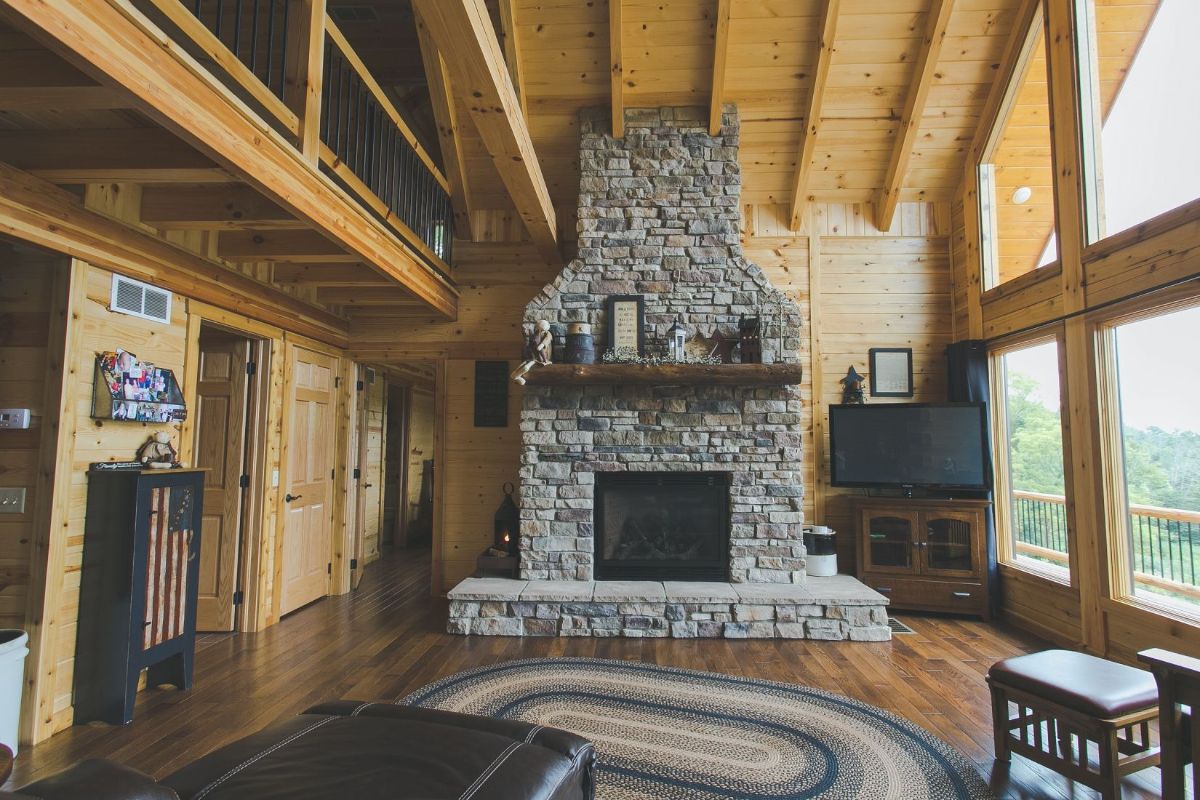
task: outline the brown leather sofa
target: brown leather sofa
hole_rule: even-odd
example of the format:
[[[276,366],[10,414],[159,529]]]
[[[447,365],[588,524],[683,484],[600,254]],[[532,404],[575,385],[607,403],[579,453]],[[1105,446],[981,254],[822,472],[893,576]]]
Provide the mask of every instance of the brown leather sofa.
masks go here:
[[[301,800],[401,798],[481,800],[592,800],[595,751],[589,742],[571,733],[527,723],[385,704],[342,701],[319,705],[290,720],[268,728],[215,751],[159,781],[128,768],[105,761],[85,761],[64,772],[0,797],[26,800]]]

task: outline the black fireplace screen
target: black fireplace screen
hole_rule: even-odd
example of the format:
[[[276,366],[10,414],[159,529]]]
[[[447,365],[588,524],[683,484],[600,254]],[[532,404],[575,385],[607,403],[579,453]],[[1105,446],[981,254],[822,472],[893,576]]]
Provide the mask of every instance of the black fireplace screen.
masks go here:
[[[694,473],[646,472],[614,473],[596,473],[595,502],[595,540],[596,578],[604,579],[728,581],[729,557],[729,473]]]

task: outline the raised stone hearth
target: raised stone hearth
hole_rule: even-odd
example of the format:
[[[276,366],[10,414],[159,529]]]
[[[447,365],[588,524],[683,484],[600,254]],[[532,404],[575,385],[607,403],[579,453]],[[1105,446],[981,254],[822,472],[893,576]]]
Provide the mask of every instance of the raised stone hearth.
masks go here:
[[[694,582],[607,581],[533,581],[487,578],[465,580],[450,592],[449,633],[474,635],[711,638],[776,638],[865,641],[890,641],[886,598],[850,576],[808,579],[803,585]]]

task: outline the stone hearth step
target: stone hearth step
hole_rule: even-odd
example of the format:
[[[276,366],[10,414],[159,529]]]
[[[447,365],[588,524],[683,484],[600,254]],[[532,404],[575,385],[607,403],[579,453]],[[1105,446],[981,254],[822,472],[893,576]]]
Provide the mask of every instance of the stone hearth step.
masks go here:
[[[892,637],[887,622],[887,598],[851,576],[811,577],[801,584],[616,581],[567,581],[467,578],[449,592],[449,633],[471,635],[715,638],[801,638],[831,640],[886,641]]]

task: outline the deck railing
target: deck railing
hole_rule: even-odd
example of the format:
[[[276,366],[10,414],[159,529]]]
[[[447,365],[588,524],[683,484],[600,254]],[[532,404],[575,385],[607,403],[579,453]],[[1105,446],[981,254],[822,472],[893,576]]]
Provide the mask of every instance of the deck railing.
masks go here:
[[[368,208],[388,224],[433,266],[440,267],[451,258],[453,214],[447,180],[332,20],[326,15],[321,64],[321,104],[319,120],[320,163]],[[306,10],[301,0],[141,0],[153,6],[210,64],[220,68],[212,71],[238,93],[253,100],[272,122],[301,141],[304,137],[296,104],[304,95],[305,73],[296,71],[307,62],[306,28],[300,15]]]
[[[1132,544],[1134,583],[1158,593],[1165,592],[1200,603],[1200,512],[1130,504],[1129,528]],[[1016,554],[1067,567],[1067,524],[1064,496],[1014,490],[1012,494],[1013,527]]]

